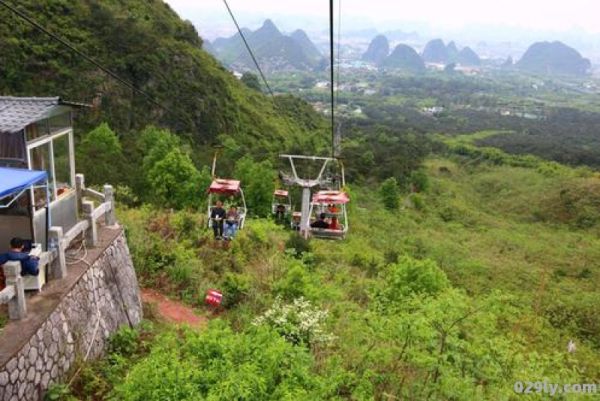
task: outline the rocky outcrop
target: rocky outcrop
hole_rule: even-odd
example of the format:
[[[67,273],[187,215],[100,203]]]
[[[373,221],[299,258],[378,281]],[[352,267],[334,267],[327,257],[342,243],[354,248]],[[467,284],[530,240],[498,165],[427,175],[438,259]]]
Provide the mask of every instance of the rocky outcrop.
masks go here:
[[[425,70],[425,65],[419,54],[411,47],[400,43],[394,50],[381,64],[382,67],[396,69],[400,69],[411,72],[421,72]]]
[[[425,62],[438,63],[446,63],[450,60],[448,49],[445,45],[442,39],[435,39],[428,42],[423,50],[422,57]]]
[[[361,57],[363,61],[373,62],[371,63],[379,64],[388,56],[390,49],[389,43],[387,38],[382,35],[377,35],[371,42],[366,52]]]
[[[456,62],[462,65],[467,66],[477,66],[481,65],[481,60],[477,54],[469,47],[465,47],[460,51],[456,57]]]
[[[548,74],[571,75],[579,76],[586,75],[591,70],[591,64],[589,60],[582,57],[578,51],[558,41],[554,42],[538,42],[531,45],[522,57],[516,64],[516,68],[528,72],[542,74]]]

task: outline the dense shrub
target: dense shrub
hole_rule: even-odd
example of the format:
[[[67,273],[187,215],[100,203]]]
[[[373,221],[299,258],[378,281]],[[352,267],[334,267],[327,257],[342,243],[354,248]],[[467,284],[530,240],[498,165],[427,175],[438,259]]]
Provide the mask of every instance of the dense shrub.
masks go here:
[[[400,203],[399,200],[399,190],[397,181],[394,177],[390,177],[383,182],[380,187],[380,195],[384,205],[386,209],[390,210],[394,210],[398,209]]]
[[[407,297],[411,295],[434,295],[449,286],[449,282],[444,272],[438,267],[436,263],[430,260],[420,260],[414,259],[408,256],[403,256],[398,263],[387,266],[382,274],[382,283],[384,283],[377,293],[376,298],[381,305],[384,306],[401,302]]]
[[[184,400],[188,401],[207,400],[221,401],[242,400],[249,401],[310,400],[321,399],[322,380],[313,372],[313,361],[306,349],[292,345],[274,331],[263,326],[241,333],[233,333],[223,322],[215,321],[201,332],[168,333],[157,339],[149,356],[133,367],[122,384],[116,387],[113,396],[117,399],[125,399],[131,401],[145,401]]]

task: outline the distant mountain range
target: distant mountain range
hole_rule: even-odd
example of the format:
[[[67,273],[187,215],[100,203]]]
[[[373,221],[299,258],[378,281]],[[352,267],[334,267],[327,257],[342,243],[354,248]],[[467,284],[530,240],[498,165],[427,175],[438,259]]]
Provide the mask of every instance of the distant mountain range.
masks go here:
[[[478,66],[482,63],[479,57],[470,47],[465,47],[459,51],[455,43],[451,42],[446,46],[441,39],[436,39],[428,42],[421,56],[410,46],[403,44],[399,44],[390,55],[389,52],[389,43],[387,37],[383,35],[377,35],[371,42],[366,52],[362,55],[361,59],[385,68],[400,69],[412,72],[420,72],[425,70],[425,62],[438,63],[444,64],[455,63],[465,66]]]
[[[453,63],[457,63],[464,66],[479,66],[481,63],[480,57],[469,47],[464,48],[459,51],[455,43],[452,41],[447,45],[445,45],[442,39],[435,39],[428,42],[423,50],[422,57],[425,62],[446,64]]]
[[[260,28],[255,31],[245,28],[241,29],[261,67],[267,71],[312,70],[319,64],[322,56],[317,48],[304,31],[296,30],[290,36],[282,34],[272,21],[267,19]],[[244,44],[240,35],[238,33],[228,38],[218,38],[204,48],[210,52],[224,64],[234,69],[244,70],[254,68],[254,64]]]
[[[482,62],[478,54],[468,46],[461,49],[452,41],[446,45],[442,39],[433,39],[426,44],[421,55],[417,54],[413,48],[404,44],[397,45],[392,54],[388,54],[390,46],[387,36],[377,35],[371,42],[366,52],[360,58],[381,67],[417,72],[425,70],[425,63],[434,63],[446,65],[455,64],[471,67],[481,66]],[[537,74],[554,74],[581,76],[591,73],[591,61],[582,57],[578,51],[558,41],[552,42],[537,42],[531,45],[522,57],[517,63],[513,63],[512,57],[502,64],[503,69],[514,69]]]

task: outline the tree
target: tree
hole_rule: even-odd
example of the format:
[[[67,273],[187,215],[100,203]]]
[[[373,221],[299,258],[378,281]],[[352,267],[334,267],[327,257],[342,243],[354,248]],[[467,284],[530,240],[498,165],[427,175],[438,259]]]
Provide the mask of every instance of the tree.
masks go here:
[[[249,210],[255,215],[263,217],[268,216],[271,212],[271,205],[272,195],[275,188],[275,173],[269,160],[265,160],[259,163],[254,162],[250,157],[246,156],[237,161],[234,173],[234,176],[242,182]]]
[[[85,175],[87,184],[103,185],[107,183],[116,184],[122,182],[121,170],[124,160],[121,145],[117,136],[111,129],[107,123],[103,123],[84,136],[78,147],[78,167]]]
[[[426,191],[429,187],[429,179],[426,172],[422,169],[419,169],[412,172],[410,177],[410,181],[414,191],[418,192],[422,192]]]
[[[380,195],[384,204],[385,208],[389,210],[394,210],[398,209],[399,205],[399,194],[398,183],[394,177],[390,177],[383,182],[380,188]]]
[[[247,72],[246,72],[242,75],[241,80],[244,84],[250,88],[260,92],[262,92],[262,90],[260,82],[257,75],[253,73]]]
[[[189,208],[197,209],[201,207],[206,197],[204,189],[208,187],[211,178],[207,168],[204,168],[201,172],[197,170],[190,157],[179,148],[175,148],[168,153],[164,158],[153,165],[151,169],[147,172],[147,181],[150,186],[151,192],[155,202],[164,207],[170,207],[178,209]]]

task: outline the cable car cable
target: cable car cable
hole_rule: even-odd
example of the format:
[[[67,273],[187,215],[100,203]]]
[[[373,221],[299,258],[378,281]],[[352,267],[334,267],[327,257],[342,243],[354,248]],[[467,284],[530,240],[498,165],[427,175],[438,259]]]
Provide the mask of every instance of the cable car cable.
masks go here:
[[[69,49],[113,78],[130,89],[144,96],[149,101],[155,105],[168,112],[181,117],[180,114],[163,105],[152,97],[149,93],[137,87],[108,68],[104,66],[93,58],[80,50],[66,40],[48,30],[36,21],[20,10],[9,4],[4,0],[0,0],[0,4],[37,29]]]
[[[264,74],[256,58],[247,41],[245,36],[240,27],[227,1],[228,0],[223,0],[228,12],[232,19],[237,29],[239,34],[243,41],[256,67],[259,72],[266,87],[271,96],[274,97],[274,94],[270,87]]]
[[[331,151],[332,157],[335,157],[335,114],[334,116],[335,102],[334,77],[335,74],[334,69],[334,4],[334,0],[329,0],[329,21],[330,51],[330,80],[331,114],[331,133],[332,147]]]

